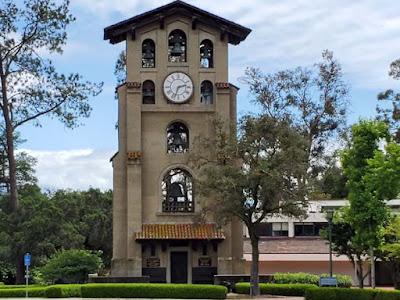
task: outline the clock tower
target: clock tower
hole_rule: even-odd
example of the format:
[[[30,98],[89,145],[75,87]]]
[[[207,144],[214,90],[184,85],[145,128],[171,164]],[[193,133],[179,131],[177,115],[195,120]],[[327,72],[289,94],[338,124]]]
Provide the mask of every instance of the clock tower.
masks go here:
[[[175,1],[166,5],[138,15],[105,28],[103,37],[112,44],[126,42],[126,82],[117,87],[118,99],[118,152],[112,157],[113,173],[113,254],[111,276],[147,279],[152,282],[193,283],[212,283],[214,274],[233,274],[243,273],[243,258],[242,223],[236,220],[220,228],[210,217],[206,217],[206,222],[199,223],[195,221],[201,209],[201,203],[196,193],[196,181],[197,171],[188,165],[189,156],[194,147],[193,142],[197,136],[213,134],[212,121],[217,117],[234,126],[236,122],[236,95],[239,89],[228,82],[228,44],[238,45],[252,30],[181,1]]]

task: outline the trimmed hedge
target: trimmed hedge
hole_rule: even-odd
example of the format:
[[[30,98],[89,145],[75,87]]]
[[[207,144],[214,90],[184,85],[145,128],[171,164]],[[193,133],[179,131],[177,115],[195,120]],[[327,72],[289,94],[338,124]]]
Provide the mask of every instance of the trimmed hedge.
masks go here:
[[[273,276],[273,283],[282,284],[310,284],[319,285],[320,276],[324,277],[328,277],[328,274],[324,274],[318,275],[307,273],[275,273]],[[352,280],[350,276],[339,274],[332,275],[337,278],[338,286],[341,287],[352,287]]]
[[[308,300],[400,300],[400,291],[388,291],[376,289],[375,290],[369,289],[355,289],[333,288],[317,288],[319,289],[307,290],[306,292],[305,299]]]
[[[270,284],[260,283],[260,293],[263,294],[273,295],[292,296],[304,296],[306,291],[310,289],[318,289],[317,285],[305,284]],[[236,293],[241,294],[250,294],[250,283],[237,283],[235,286]]]
[[[26,289],[27,288],[23,288],[19,287],[20,288],[10,288],[0,289],[0,298],[24,297],[25,297]],[[28,288],[28,296],[31,297],[46,297],[46,287],[31,287],[33,288]]]
[[[46,297],[49,298],[62,298],[77,297],[81,297],[81,285],[77,284],[64,284],[62,285],[57,285],[51,286],[46,289]]]
[[[226,299],[227,288],[222,286],[212,285],[202,285],[198,284],[194,285],[190,284],[151,284],[147,283],[143,284],[137,283],[138,284],[89,284],[81,286],[81,297],[84,298],[155,298],[198,299],[204,298],[209,299]]]

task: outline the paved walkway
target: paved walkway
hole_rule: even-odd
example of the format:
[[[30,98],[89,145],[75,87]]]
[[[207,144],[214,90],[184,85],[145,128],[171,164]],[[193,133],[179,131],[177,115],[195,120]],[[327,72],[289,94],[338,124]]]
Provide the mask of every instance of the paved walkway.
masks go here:
[[[302,297],[275,296],[262,295],[257,297],[252,298],[247,295],[231,293],[230,292],[227,296],[227,300],[304,300],[304,298]],[[158,298],[58,298],[58,300],[174,300],[176,299]],[[34,297],[28,299],[37,300],[50,300],[47,298],[32,298]],[[20,297],[22,298],[8,298],[6,299],[16,300],[20,300],[25,298]],[[200,299],[183,299],[186,300],[202,300]]]

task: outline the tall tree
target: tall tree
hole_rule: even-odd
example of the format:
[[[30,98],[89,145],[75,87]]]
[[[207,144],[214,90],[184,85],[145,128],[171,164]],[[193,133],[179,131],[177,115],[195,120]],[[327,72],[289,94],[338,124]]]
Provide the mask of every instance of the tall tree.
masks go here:
[[[365,271],[365,267],[368,257],[369,253],[369,249],[365,249],[365,247],[354,242],[353,238],[355,234],[355,230],[350,223],[349,218],[349,207],[344,207],[339,211],[335,212],[335,214],[332,226],[332,249],[336,255],[346,255],[350,262],[351,262],[356,274],[358,282],[359,287],[362,288],[364,287],[364,280],[370,273]],[[324,230],[322,233],[322,237],[329,240],[328,230]]]
[[[392,89],[389,89],[385,91],[378,94],[378,101],[380,101],[380,104],[378,104],[377,109],[378,116],[377,117],[378,120],[382,120],[388,123],[391,127],[394,137],[397,142],[400,142],[400,92]],[[400,80],[400,59],[397,59],[390,64],[389,76],[396,80]]]
[[[332,52],[325,50],[322,54],[322,61],[315,64],[313,68],[299,67],[292,70],[285,70],[270,74],[263,74],[259,69],[251,68],[246,71],[246,80],[250,87],[250,90],[255,97],[255,102],[261,105],[263,114],[277,120],[287,121],[300,130],[306,139],[310,167],[309,178],[317,176],[321,160],[324,156],[327,143],[332,137],[337,136],[345,127],[348,99],[348,88],[343,79],[343,74],[341,66],[334,58]]]
[[[66,28],[74,19],[69,10],[69,0],[58,1],[52,0],[26,0],[22,3],[9,0],[3,0],[0,4],[0,108],[2,113],[6,144],[10,186],[10,211],[16,211],[18,207],[18,197],[16,171],[15,146],[15,131],[21,126],[29,122],[39,125],[39,117],[47,115],[58,119],[70,128],[78,125],[79,117],[89,117],[91,108],[88,102],[90,96],[96,96],[101,90],[102,84],[97,84],[86,81],[77,73],[67,75],[58,73],[51,60],[50,54],[57,53],[61,54],[67,39]]]
[[[215,127],[215,133],[212,138],[199,138],[194,147],[191,159],[200,170],[200,175],[197,182],[201,199],[211,199],[202,201],[202,209],[208,215],[213,215],[215,220],[222,223],[229,220],[238,219],[244,222],[248,230],[252,248],[251,285],[251,295],[259,295],[259,282],[258,271],[259,255],[257,227],[262,220],[275,214],[283,214],[297,216],[304,214],[303,208],[304,198],[304,171],[307,165],[306,143],[302,135],[295,130],[285,121],[278,121],[267,116],[258,117],[246,116],[241,121],[239,125],[238,137],[226,133],[226,127],[218,121]]]
[[[361,121],[352,127],[352,136],[349,148],[343,151],[342,158],[342,162],[344,173],[348,179],[347,184],[349,193],[348,197],[350,204],[348,216],[348,220],[354,230],[354,234],[352,237],[352,243],[359,249],[363,249],[370,252],[371,259],[374,259],[373,251],[379,247],[382,240],[382,231],[384,226],[388,220],[390,214],[384,201],[389,200],[398,195],[400,184],[400,166],[398,163],[400,159],[400,147],[398,143],[391,142],[390,138],[388,125],[384,122],[376,121]],[[379,148],[384,140],[386,144],[385,150]]]
[[[400,217],[396,216],[392,216],[390,223],[385,227],[384,232],[384,241],[381,247],[381,258],[386,261],[390,263],[389,265],[392,271],[392,278],[395,289],[400,289]]]

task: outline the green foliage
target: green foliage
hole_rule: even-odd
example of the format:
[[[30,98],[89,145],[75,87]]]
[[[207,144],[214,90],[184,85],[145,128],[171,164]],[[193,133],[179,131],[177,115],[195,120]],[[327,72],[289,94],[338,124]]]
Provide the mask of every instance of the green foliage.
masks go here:
[[[6,214],[7,197],[0,197],[0,265],[0,280],[12,283],[10,279],[15,273],[14,261],[26,252],[30,252],[32,256],[32,264],[35,283],[43,283],[42,279],[36,268],[42,266],[51,255],[60,250],[73,248],[100,251],[107,268],[110,264],[111,259],[112,219],[112,191],[102,192],[96,189],[80,192],[59,190],[54,194],[42,193],[37,186],[24,186],[20,191],[20,207],[16,213]]]
[[[400,300],[400,292],[396,291],[391,291],[377,290],[374,300]]]
[[[382,120],[389,124],[395,140],[400,143],[400,92],[389,89],[385,91],[378,94],[378,99],[381,103],[378,104],[376,109],[378,114],[377,119]],[[400,59],[397,59],[390,64],[390,69],[389,74],[393,79],[400,80]]]
[[[64,298],[77,297],[81,297],[81,285],[77,284],[66,284],[64,285],[57,285],[51,286],[46,289],[46,297],[49,298]]]
[[[81,287],[82,298],[151,298],[200,299],[225,299],[226,297],[227,290],[224,286],[207,285],[175,284],[88,284]]]
[[[278,284],[260,283],[260,290],[261,294],[289,296],[304,296],[306,291],[310,289],[314,289],[319,288],[315,285],[309,284]],[[242,283],[244,282],[235,284],[235,289],[236,293],[241,294],[250,294],[250,283]]]
[[[353,232],[350,240],[352,247],[356,252],[352,254],[357,255],[358,279],[361,288],[363,275],[362,266],[360,260],[362,256],[369,255],[371,249],[376,249],[380,246],[383,236],[383,229],[389,218],[389,210],[384,202],[398,195],[400,184],[400,167],[397,162],[400,157],[400,150],[399,146],[391,142],[387,123],[376,121],[361,121],[352,127],[352,135],[349,148],[342,152],[342,163],[345,176],[348,178],[347,184],[349,192],[348,198],[350,203],[350,206],[346,214],[345,222],[349,224]],[[386,141],[386,153],[379,148],[383,141]]]
[[[319,281],[319,276],[314,274],[306,273],[275,273],[273,276],[273,282],[279,284],[311,284],[318,285]]]
[[[320,289],[309,290],[306,292],[305,299],[308,300],[367,300],[400,299],[400,298],[393,298],[393,292],[391,291],[376,290],[368,289],[351,289],[329,288],[318,288]],[[399,292],[397,296],[400,296]]]
[[[26,289],[25,287],[21,287],[17,288],[4,288],[6,289],[1,288],[0,291],[0,298],[10,298],[25,297]],[[28,293],[29,297],[46,297],[46,287],[32,287],[28,288]]]
[[[319,285],[319,280],[320,276],[324,277],[328,277],[328,274],[324,274],[318,275],[307,273],[275,273],[273,276],[273,283],[280,284],[308,284]],[[332,275],[337,278],[339,288],[340,287],[352,287],[352,281],[350,276],[338,274]]]
[[[82,283],[86,281],[89,273],[94,273],[98,271],[102,264],[101,259],[98,255],[86,250],[65,250],[57,253],[47,262],[45,266],[41,268],[41,271],[45,280],[49,282],[62,283]]]

